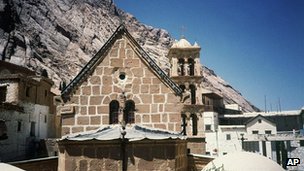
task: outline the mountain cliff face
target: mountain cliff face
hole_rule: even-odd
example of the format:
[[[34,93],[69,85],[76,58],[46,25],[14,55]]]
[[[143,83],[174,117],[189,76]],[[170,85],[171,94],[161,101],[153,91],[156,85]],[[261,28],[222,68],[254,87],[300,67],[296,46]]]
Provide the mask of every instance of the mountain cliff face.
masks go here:
[[[119,25],[121,21],[125,24],[133,36],[139,43],[160,66],[164,69],[170,67],[168,60],[165,56],[173,40],[167,31],[142,24],[132,15],[121,10],[116,7],[112,0],[48,0],[44,1],[32,0],[2,0],[0,3],[0,59],[24,66],[33,70],[39,74],[46,71],[47,75],[52,78],[57,86],[63,81],[69,82],[102,46]],[[206,67],[203,67],[203,73],[205,77],[204,85],[210,89],[215,91],[223,96],[226,103],[237,103],[242,107],[244,111],[252,111],[257,109],[243,98],[239,92],[235,90],[223,80],[215,75],[214,72]]]

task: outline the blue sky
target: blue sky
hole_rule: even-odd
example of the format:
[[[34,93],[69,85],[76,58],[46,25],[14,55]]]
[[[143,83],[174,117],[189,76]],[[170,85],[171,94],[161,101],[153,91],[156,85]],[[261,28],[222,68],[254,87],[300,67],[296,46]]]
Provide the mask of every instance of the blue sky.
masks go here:
[[[271,109],[276,110],[280,99],[282,110],[297,110],[304,106],[304,0],[190,0],[139,0],[115,0],[115,4],[120,8],[136,17],[142,23],[156,27],[166,29],[175,39],[179,39],[182,33],[181,28],[185,27],[183,34],[191,43],[197,42],[202,47],[201,54],[201,63],[206,66],[212,69],[221,77],[242,93],[245,98],[264,111],[264,97],[266,94],[267,104],[267,110]]]

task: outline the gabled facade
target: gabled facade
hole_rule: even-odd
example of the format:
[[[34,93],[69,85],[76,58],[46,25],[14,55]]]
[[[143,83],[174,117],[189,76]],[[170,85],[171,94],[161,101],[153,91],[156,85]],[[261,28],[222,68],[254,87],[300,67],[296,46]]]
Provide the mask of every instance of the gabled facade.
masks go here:
[[[62,135],[86,131],[96,129],[103,125],[124,123],[128,126],[130,124],[134,124],[180,132],[181,130],[181,110],[182,106],[181,99],[182,91],[160,68],[147,54],[138,44],[122,24],[99,51],[62,92],[63,104],[57,108],[58,113],[62,119]]]

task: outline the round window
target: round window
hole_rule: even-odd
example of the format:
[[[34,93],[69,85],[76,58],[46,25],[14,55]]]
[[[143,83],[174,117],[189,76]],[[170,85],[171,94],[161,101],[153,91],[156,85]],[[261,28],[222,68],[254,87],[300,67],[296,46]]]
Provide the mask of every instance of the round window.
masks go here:
[[[125,73],[120,73],[119,78],[121,79],[119,80],[124,80],[126,77]]]

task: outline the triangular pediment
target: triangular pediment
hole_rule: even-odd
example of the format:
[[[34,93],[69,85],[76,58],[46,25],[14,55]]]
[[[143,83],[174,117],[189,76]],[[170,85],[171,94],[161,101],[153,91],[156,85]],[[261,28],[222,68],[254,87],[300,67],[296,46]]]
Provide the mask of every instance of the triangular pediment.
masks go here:
[[[143,49],[136,41],[131,35],[125,27],[124,25],[120,25],[113,34],[103,46],[95,55],[82,69],[78,74],[67,86],[62,92],[61,96],[65,99],[85,80],[89,77],[91,73],[95,70],[96,66],[100,64],[106,58],[107,54],[116,41],[117,41],[123,36],[127,38],[129,43],[134,47],[133,49],[142,62],[143,62],[155,76],[159,78],[161,82],[170,88],[174,93],[175,94],[180,96],[182,93],[182,91],[177,84],[173,81],[171,79],[153,60]]]

